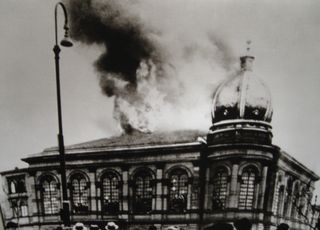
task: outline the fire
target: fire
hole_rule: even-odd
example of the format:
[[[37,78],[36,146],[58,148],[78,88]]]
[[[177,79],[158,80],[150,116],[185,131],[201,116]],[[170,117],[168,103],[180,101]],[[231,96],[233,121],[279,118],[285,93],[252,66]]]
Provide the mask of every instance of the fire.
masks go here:
[[[181,12],[175,15],[183,15],[179,25],[183,26],[184,30],[178,29],[170,20],[178,7],[162,8],[169,15],[168,19],[159,13],[162,6],[161,1],[153,2],[140,0],[136,1],[94,0],[68,0],[68,6],[71,18],[71,35],[74,40],[88,44],[100,44],[105,48],[97,59],[95,65],[100,77],[100,85],[104,94],[109,97],[114,97],[114,117],[119,123],[122,130],[128,134],[136,131],[145,132],[152,132],[156,130],[162,130],[186,128],[207,128],[210,121],[210,102],[213,90],[219,81],[227,76],[232,60],[228,46],[212,32],[210,28],[202,28],[197,25],[192,25],[194,18],[187,19]],[[193,34],[189,33],[191,27]]]

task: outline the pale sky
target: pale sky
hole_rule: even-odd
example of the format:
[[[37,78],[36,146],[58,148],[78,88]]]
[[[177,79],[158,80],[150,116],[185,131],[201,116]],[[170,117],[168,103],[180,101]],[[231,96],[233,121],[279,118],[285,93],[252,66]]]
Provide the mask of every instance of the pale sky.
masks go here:
[[[180,20],[184,18],[184,10],[190,13],[185,19],[198,23],[201,28],[212,24],[215,33],[219,33],[229,46],[236,59],[245,49],[245,40],[252,40],[252,52],[256,59],[254,65],[255,72],[268,86],[272,94],[274,114],[272,122],[274,138],[273,142],[320,175],[320,155],[318,149],[320,122],[319,116],[320,112],[320,64],[320,2],[316,0],[304,1],[256,1],[252,0],[240,1],[186,1],[165,1],[157,10],[163,17],[163,23],[170,22],[174,28],[175,22],[179,28]],[[1,150],[0,161],[0,171],[27,166],[19,160],[29,154],[41,152],[44,148],[57,145],[57,119],[54,62],[52,49],[54,42],[54,6],[57,1],[51,0],[1,0],[0,5],[0,141]],[[118,126],[113,118],[113,101],[101,93],[96,72],[92,64],[102,52],[98,46],[85,46],[76,42],[72,48],[63,48],[61,54],[61,68],[64,136],[66,145],[87,141],[119,134]],[[183,26],[179,29],[190,30],[190,39],[197,39],[197,33],[192,33],[195,28]],[[170,115],[170,119],[181,119],[185,117],[180,115],[176,118]],[[64,20],[60,11],[60,28]],[[177,7],[177,20],[172,15]],[[61,38],[64,31],[59,31]],[[186,113],[185,119],[190,119]],[[210,118],[207,122],[210,127]]]

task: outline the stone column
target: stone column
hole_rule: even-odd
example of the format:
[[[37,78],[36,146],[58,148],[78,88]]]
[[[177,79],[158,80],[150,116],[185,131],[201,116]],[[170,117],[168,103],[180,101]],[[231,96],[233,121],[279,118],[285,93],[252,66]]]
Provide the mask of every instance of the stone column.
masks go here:
[[[97,210],[97,204],[98,198],[96,188],[96,169],[94,168],[89,168],[89,172],[88,175],[90,183],[89,185],[90,191],[90,208],[91,212],[96,212]]]
[[[261,179],[261,183],[259,195],[259,200],[258,207],[259,209],[263,209],[265,193],[266,188],[266,184],[268,168],[267,166],[264,166],[262,172]]]
[[[205,186],[204,192],[205,190],[204,201],[204,210],[210,209],[211,211],[212,207],[212,193],[211,189],[208,188],[212,185],[209,184],[210,180],[210,169],[209,167],[206,169],[205,178],[203,179],[205,184],[204,186]]]
[[[122,211],[127,212],[129,209],[128,199],[129,193],[128,180],[129,178],[128,169],[129,168],[126,167],[122,168],[122,182],[123,180],[122,189]]]
[[[163,167],[161,166],[157,166],[156,173],[156,206],[155,210],[160,211],[163,209],[162,196],[162,183],[163,171]]]
[[[38,215],[40,214],[39,205],[40,201],[37,193],[38,191],[36,183],[36,173],[34,172],[30,172],[29,175],[26,175],[26,179],[25,184],[27,192],[28,196],[29,194],[28,203],[28,215],[31,216],[32,216],[32,222],[36,222],[40,220],[38,220]]]
[[[187,204],[187,210],[190,210],[191,208],[191,202],[192,188],[192,182],[193,178],[189,178],[188,185],[188,189]]]
[[[191,209],[199,209],[199,205],[200,191],[200,185],[199,166],[194,164],[193,171],[194,169],[194,177],[192,185],[192,190],[191,199],[192,197],[191,204]]]
[[[238,200],[237,188],[238,180],[238,173],[239,165],[237,164],[233,164],[232,169],[231,175],[230,190],[229,203],[228,207],[231,208],[237,208]]]
[[[101,204],[101,200],[103,195],[101,189],[102,185],[102,181],[97,181],[96,179],[95,183],[96,191],[95,195],[96,197],[96,208],[97,218],[99,218],[99,216],[102,212],[101,211],[102,209]]]
[[[168,192],[169,194],[168,188],[169,182],[170,184],[168,177],[166,180],[164,177],[163,182],[165,183],[162,183],[163,187],[163,210],[168,210]]]

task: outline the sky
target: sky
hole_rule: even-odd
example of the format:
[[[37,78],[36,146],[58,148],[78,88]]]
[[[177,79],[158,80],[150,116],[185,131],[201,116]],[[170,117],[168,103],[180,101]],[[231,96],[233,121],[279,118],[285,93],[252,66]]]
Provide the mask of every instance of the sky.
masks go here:
[[[138,9],[142,19],[150,18],[153,26],[164,32],[170,31],[163,37],[172,39],[171,45],[180,43],[179,39],[202,42],[200,30],[210,30],[223,41],[230,51],[230,55],[236,60],[245,51],[247,39],[252,40],[251,51],[255,57],[254,72],[268,85],[272,96],[274,113],[272,122],[274,138],[273,142],[316,173],[320,174],[318,145],[320,124],[320,75],[320,16],[319,12],[320,2],[316,0],[304,1],[293,0],[275,1],[255,1],[251,0],[237,1],[173,0],[175,1],[158,1],[154,4],[147,4]],[[20,160],[29,154],[41,152],[45,147],[57,146],[57,134],[58,130],[57,119],[54,59],[52,50],[54,43],[54,7],[57,1],[51,0],[1,0],[0,5],[0,142],[1,149],[0,160],[0,171],[27,166]],[[60,61],[61,67],[61,76],[64,136],[66,145],[107,137],[120,134],[119,125],[113,116],[113,98],[108,98],[102,93],[97,72],[93,64],[102,52],[102,45],[87,45],[75,41],[73,48],[62,48]],[[193,75],[185,79],[190,81],[185,88],[193,94],[192,100],[204,102],[208,110],[195,109],[190,101],[185,102],[183,112],[167,115],[166,120],[183,123],[180,127],[210,127],[210,116],[201,114],[210,110],[210,100],[197,99],[197,84],[216,84],[224,77],[215,77],[210,61],[204,61],[200,58],[194,57],[190,63],[182,62],[189,65],[182,67],[178,75]],[[63,23],[63,15],[59,11],[59,28]],[[62,28],[58,34],[61,38],[63,34]]]

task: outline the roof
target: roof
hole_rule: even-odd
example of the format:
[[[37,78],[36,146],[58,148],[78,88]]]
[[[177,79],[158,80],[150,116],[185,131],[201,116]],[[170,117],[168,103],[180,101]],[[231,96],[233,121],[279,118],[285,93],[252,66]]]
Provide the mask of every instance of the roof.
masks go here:
[[[315,172],[308,168],[307,167],[292,156],[283,150],[280,150],[280,158],[284,159],[285,161],[293,167],[296,167],[305,172],[309,175],[308,176],[312,177],[313,180],[319,180],[320,178]]]
[[[66,154],[70,152],[85,150],[97,150],[101,149],[105,150],[124,149],[128,149],[159,146],[170,145],[193,143],[197,142],[198,144],[200,143],[198,139],[200,137],[204,138],[206,136],[207,132],[196,130],[181,130],[177,131],[158,132],[148,133],[136,132],[132,134],[123,134],[123,135],[100,139],[82,143],[71,145],[65,147]],[[29,158],[47,155],[58,152],[58,147],[52,147],[50,148],[46,148],[42,153],[33,154],[28,157]]]

